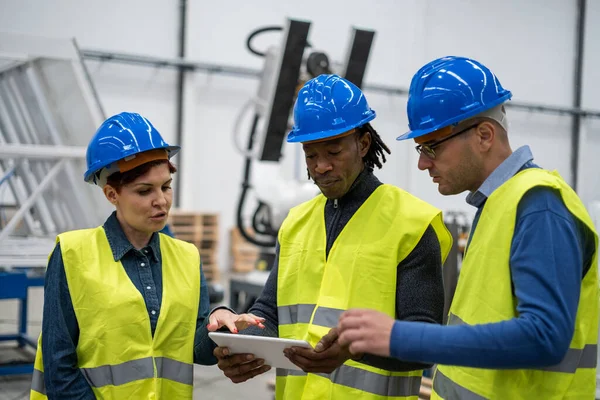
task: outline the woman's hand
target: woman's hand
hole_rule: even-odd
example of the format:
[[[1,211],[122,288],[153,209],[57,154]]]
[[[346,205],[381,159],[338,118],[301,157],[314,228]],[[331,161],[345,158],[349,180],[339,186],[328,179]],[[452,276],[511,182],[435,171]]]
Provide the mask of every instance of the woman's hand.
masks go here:
[[[217,309],[209,317],[209,323],[207,326],[208,331],[213,332],[225,326],[233,333],[238,333],[239,330],[243,330],[251,326],[257,326],[262,329],[264,329],[263,323],[266,319],[250,314],[236,314],[226,309]]]

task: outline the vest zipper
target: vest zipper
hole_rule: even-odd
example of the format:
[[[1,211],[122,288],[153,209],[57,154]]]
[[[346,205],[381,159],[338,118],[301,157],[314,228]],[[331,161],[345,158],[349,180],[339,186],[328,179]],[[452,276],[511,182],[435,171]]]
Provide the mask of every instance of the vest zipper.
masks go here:
[[[335,226],[337,225],[341,210],[342,209],[339,209],[338,199],[334,199],[333,204],[335,211],[332,218],[332,222],[330,228],[330,229],[326,234],[326,241],[327,239],[326,246],[327,246],[330,241],[332,235],[335,230]],[[328,256],[329,251],[326,251],[326,255],[325,259],[327,262]],[[333,242],[331,246],[332,248],[333,246]]]

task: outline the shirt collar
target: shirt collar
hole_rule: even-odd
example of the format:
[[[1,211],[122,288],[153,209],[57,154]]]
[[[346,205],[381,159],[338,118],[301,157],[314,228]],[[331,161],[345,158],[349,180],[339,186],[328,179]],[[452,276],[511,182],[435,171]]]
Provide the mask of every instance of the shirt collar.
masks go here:
[[[368,197],[381,183],[373,173],[372,169],[366,166],[359,174],[347,192],[341,197],[339,199],[328,199],[326,204],[333,204],[337,200],[337,204],[346,204],[351,201],[354,201],[364,196]]]
[[[493,192],[517,173],[524,165],[533,160],[533,155],[529,147],[530,146],[522,146],[515,151],[494,170],[483,183],[477,191],[469,193],[466,198],[466,202],[471,205],[479,208]]]
[[[114,257],[114,261],[120,261],[129,251],[134,249],[134,247],[127,238],[116,216],[116,211],[114,211],[105,222],[103,226]],[[145,248],[149,250],[149,255],[156,261],[158,261],[158,257],[160,253],[160,247],[159,236],[157,232],[154,232],[148,244]]]

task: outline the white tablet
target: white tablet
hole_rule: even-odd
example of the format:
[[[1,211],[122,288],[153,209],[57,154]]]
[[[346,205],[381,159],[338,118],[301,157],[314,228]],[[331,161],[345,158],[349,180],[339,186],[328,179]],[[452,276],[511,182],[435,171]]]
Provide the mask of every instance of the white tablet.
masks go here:
[[[308,342],[301,340],[297,340],[278,338],[216,332],[209,332],[209,337],[220,347],[226,347],[230,350],[230,354],[236,354],[245,353],[254,354],[256,358],[260,358],[265,360],[265,365],[269,365],[273,368],[280,368],[298,370],[302,370],[290,361],[283,353],[284,349],[295,346],[297,347],[312,348]]]

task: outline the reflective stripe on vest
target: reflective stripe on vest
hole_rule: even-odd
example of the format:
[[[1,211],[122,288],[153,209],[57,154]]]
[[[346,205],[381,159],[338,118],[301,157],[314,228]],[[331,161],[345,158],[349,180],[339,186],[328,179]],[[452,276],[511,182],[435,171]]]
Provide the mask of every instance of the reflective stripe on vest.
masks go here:
[[[142,379],[154,378],[154,366],[151,357],[134,360],[115,365],[106,365],[93,368],[82,368],[81,370],[86,379],[92,387],[101,387],[109,385],[118,386],[134,381]]]
[[[386,376],[346,365],[342,365],[331,374],[320,373],[314,374],[320,376],[329,380],[333,383],[356,389],[376,395],[380,396],[397,397],[401,397],[415,396],[419,395],[421,381],[421,377],[411,376]],[[308,375],[305,372],[293,370],[277,369],[275,374],[279,377],[296,376],[304,377]]]
[[[45,383],[44,378],[44,374],[43,372],[39,370],[34,368],[33,370],[32,377],[31,389],[45,395],[46,393]]]
[[[557,365],[541,368],[532,368],[545,371],[571,373],[575,373],[578,368],[595,368],[597,363],[597,344],[587,344],[583,349],[569,348],[562,361]],[[464,321],[454,314],[450,313],[448,320],[448,325],[467,325]]]
[[[455,383],[447,377],[438,369],[435,373],[435,377],[433,381],[433,388],[436,393],[444,399],[476,400],[487,400],[487,399]]]
[[[316,304],[297,304],[295,305],[281,306],[277,308],[278,312],[278,324],[283,325],[299,323],[309,323]]]
[[[92,387],[102,387],[108,385],[119,386],[136,380],[154,378],[154,366],[152,357],[146,358],[130,361],[115,365],[108,365],[91,368],[80,369]],[[167,379],[184,384],[193,385],[193,365],[167,358],[157,357],[155,360],[157,373],[157,377]]]
[[[123,385],[141,379],[150,379],[154,377],[154,365],[151,357],[130,361],[115,365],[108,365],[92,368],[84,368],[80,369],[90,386],[98,388],[109,385],[116,386]],[[162,357],[158,357],[154,359],[156,365],[157,377],[170,380],[187,385],[193,385],[193,365],[168,358]],[[44,373],[34,368],[33,372],[31,389],[43,394],[46,394],[44,379]]]
[[[297,304],[295,305],[281,306],[277,308],[278,312],[278,321],[279,325],[302,323],[307,323],[311,322],[311,318],[317,304]],[[312,324],[331,328],[337,326],[340,315],[346,310],[326,307],[320,307],[316,310]]]
[[[157,371],[157,377],[166,379],[188,385],[193,386],[193,364],[184,363],[170,358],[162,357],[156,357],[155,360]]]
[[[597,344],[588,344],[590,345],[585,345],[583,349],[569,348],[563,360],[558,364],[553,366],[542,368],[542,370],[547,371],[556,372],[575,373],[578,368],[596,368],[597,360]]]

